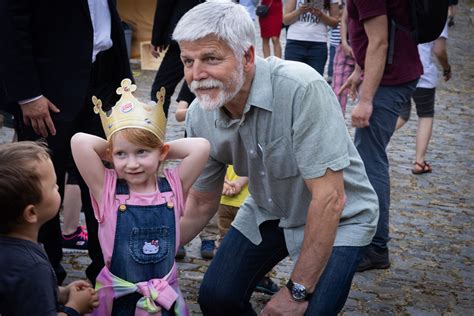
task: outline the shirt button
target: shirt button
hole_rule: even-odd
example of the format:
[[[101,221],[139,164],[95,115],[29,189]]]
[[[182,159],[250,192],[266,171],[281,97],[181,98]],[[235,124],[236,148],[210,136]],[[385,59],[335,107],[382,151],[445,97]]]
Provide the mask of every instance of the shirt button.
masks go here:
[[[271,203],[272,201],[272,199],[270,198],[268,198],[268,202]]]
[[[264,171],[260,171],[260,173],[263,177],[265,174],[265,172]]]
[[[254,150],[250,150],[249,152],[250,154],[254,154]]]

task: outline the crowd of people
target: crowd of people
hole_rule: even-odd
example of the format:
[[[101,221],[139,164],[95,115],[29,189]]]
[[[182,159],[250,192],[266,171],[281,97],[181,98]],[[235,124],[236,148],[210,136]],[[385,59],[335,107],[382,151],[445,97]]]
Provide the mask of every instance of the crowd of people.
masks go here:
[[[203,315],[256,315],[249,298],[256,289],[272,295],[261,315],[337,315],[345,305],[355,272],[390,268],[389,247],[390,176],[386,148],[394,132],[408,120],[413,97],[420,117],[413,174],[433,172],[425,157],[433,123],[437,71],[432,55],[437,57],[446,81],[452,77],[446,49],[447,26],[435,41],[417,46],[407,29],[411,25],[408,0],[384,1],[260,1],[270,9],[267,16],[259,18],[264,58],[257,56],[255,24],[248,7],[231,1],[180,1],[158,0],[152,40],[153,54],[165,56],[151,88],[151,102],[141,102],[133,95],[136,90],[115,1],[105,0],[54,3],[8,0],[0,23],[8,30],[0,71],[1,110],[13,114],[18,142],[0,146],[0,252],[0,315],[189,315],[180,286],[176,255],[215,220],[215,237],[202,237],[202,256],[212,259],[200,286],[198,301]],[[63,245],[88,249],[91,262],[85,272],[88,280],[79,280],[62,287],[66,272],[61,264]],[[186,138],[165,142],[168,111],[174,89],[182,78],[186,79],[179,94],[177,119],[186,121]],[[289,255],[294,265],[286,285],[280,288],[268,277],[273,267]],[[343,118],[348,94],[354,103],[350,118],[356,134],[352,141]],[[62,207],[75,210],[64,214],[65,226],[61,232],[59,210],[68,185],[75,185]],[[323,75],[328,55],[334,58],[331,87]],[[288,28],[284,55],[279,41],[282,21]],[[87,231],[77,223],[80,209],[84,210]],[[181,160],[177,167],[162,169],[167,159]],[[390,29],[391,18],[401,26],[398,30]],[[328,37],[329,26],[334,29],[334,36]]]

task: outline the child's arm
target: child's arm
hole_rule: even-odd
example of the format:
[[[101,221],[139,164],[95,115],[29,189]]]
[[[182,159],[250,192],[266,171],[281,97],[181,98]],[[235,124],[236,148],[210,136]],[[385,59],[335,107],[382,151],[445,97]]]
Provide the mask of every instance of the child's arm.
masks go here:
[[[186,195],[189,189],[201,173],[208,159],[210,150],[210,144],[205,138],[184,138],[169,142],[170,148],[167,159],[182,159],[182,160],[178,168],[183,190],[184,195]]]
[[[80,173],[87,185],[91,193],[94,197],[99,204],[101,200],[105,169],[102,160],[110,160],[107,153],[108,142],[106,140],[96,136],[84,133],[76,133],[71,140],[71,146],[73,158]]]
[[[185,120],[188,106],[189,104],[185,101],[179,101],[178,105],[177,103],[177,108],[175,113],[175,117],[178,122],[182,122]]]

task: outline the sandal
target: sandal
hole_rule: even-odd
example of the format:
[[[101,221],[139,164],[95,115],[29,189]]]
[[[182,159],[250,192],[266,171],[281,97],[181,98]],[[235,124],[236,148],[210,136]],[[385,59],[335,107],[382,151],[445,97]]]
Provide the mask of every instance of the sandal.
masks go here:
[[[424,161],[422,163],[416,162],[414,164],[414,168],[411,170],[413,174],[419,174],[430,173],[432,172],[432,168],[430,164],[428,162]],[[420,168],[417,168],[418,167]]]

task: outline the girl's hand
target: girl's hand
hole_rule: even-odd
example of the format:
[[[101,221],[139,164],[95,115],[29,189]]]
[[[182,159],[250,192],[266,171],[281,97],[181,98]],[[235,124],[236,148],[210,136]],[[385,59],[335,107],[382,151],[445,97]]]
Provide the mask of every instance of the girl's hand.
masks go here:
[[[346,56],[354,58],[353,50],[352,49],[350,46],[347,42],[348,41],[342,41],[341,46],[342,44],[342,48]]]
[[[304,14],[311,11],[312,9],[308,4],[304,4],[299,7],[298,8],[297,10],[299,14]]]
[[[342,86],[339,90],[337,94],[340,95],[347,89],[349,89],[349,95],[353,102],[354,102],[358,93],[357,92],[359,86],[362,81],[361,80],[361,73],[358,69],[358,66]]]
[[[324,14],[320,9],[314,8],[309,9],[311,10],[311,13],[315,16],[320,17]]]

